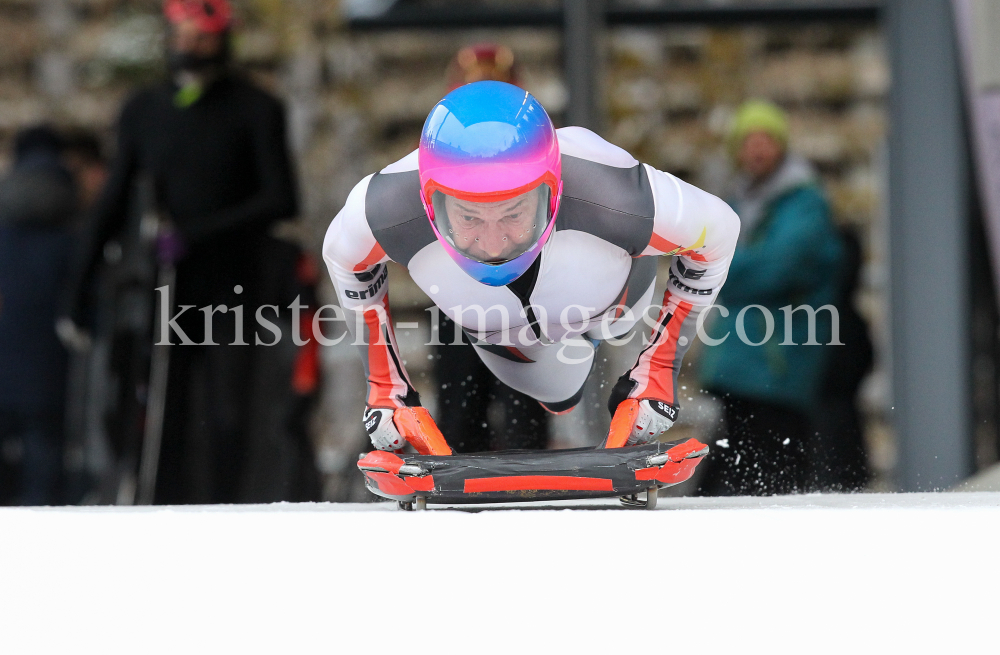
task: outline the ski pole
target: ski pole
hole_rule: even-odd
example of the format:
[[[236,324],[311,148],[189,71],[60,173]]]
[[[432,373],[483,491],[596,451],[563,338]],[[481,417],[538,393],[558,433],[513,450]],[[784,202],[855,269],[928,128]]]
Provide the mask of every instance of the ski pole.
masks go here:
[[[170,359],[169,333],[160,336],[165,338],[165,342],[159,344],[154,340],[151,362],[149,387],[138,482],[138,504],[149,505],[154,501],[164,423]],[[172,292],[176,278],[176,270],[172,263],[160,263],[157,279],[157,289],[166,287],[167,303],[156,302],[154,336],[158,327],[165,320],[164,308],[168,317],[172,302]]]

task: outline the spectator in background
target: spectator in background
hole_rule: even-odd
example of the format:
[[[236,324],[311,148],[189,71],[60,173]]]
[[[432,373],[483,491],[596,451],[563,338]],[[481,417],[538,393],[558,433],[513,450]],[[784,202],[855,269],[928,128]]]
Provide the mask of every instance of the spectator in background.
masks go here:
[[[95,415],[87,412],[93,406],[87,401],[96,395],[92,375],[92,362],[100,358],[100,351],[88,349],[70,349],[67,367],[67,381],[62,455],[62,468],[61,503],[76,504],[96,500],[93,495],[87,496],[99,485],[94,433],[87,429],[93,425],[88,419]],[[80,126],[59,129],[63,140],[62,162],[73,178],[76,190],[77,207],[72,226],[74,236],[78,238],[83,232],[85,216],[96,200],[107,178],[107,162],[100,139],[92,130]]]
[[[47,125],[23,130],[16,135],[13,168],[0,181],[0,504],[46,505],[60,502],[60,490],[67,356],[54,330],[58,298],[65,282],[73,240],[71,225],[77,210],[76,190],[71,175],[60,160],[64,145],[58,134]]]
[[[230,66],[231,8],[227,0],[167,0],[169,80],[133,95],[124,105],[117,127],[118,147],[109,178],[92,212],[63,325],[86,325],[93,276],[106,242],[124,229],[132,190],[140,174],[151,178],[158,212],[170,220],[162,224],[156,252],[163,265],[177,267],[171,315],[175,317],[181,305],[243,307],[250,318],[262,301],[267,274],[261,263],[270,261],[274,243],[268,232],[277,221],[295,216],[297,209],[296,187],[286,145],[284,108],[278,100],[235,73]],[[251,395],[259,358],[253,345],[238,345],[234,312],[212,314],[212,336],[216,345],[178,345],[172,346],[156,503],[239,502],[252,413]],[[176,323],[192,342],[205,343],[204,314],[194,309],[180,315]],[[252,331],[244,337],[249,344],[255,343]]]
[[[435,374],[438,384],[439,428],[456,452],[475,452],[512,449],[544,449],[549,441],[547,412],[533,399],[512,389],[495,378],[476,353],[467,336],[460,331],[456,336],[454,322],[442,314],[440,325],[440,345],[436,347]],[[465,84],[483,80],[499,81],[521,85],[512,50],[505,46],[485,43],[461,48],[450,64],[447,72],[448,92]]]
[[[72,174],[76,184],[78,203],[82,214],[94,204],[106,182],[108,173],[107,164],[100,141],[94,133],[86,129],[76,128],[64,131],[64,143],[63,160],[67,169]]]
[[[699,493],[703,495],[762,495],[790,493],[805,490],[811,412],[815,409],[828,357],[841,354],[833,345],[807,345],[809,316],[805,310],[794,312],[791,334],[785,336],[783,307],[807,305],[815,309],[836,301],[843,248],[815,173],[804,159],[788,152],[788,119],[783,111],[771,103],[751,100],[738,109],[728,141],[741,174],[732,204],[742,222],[739,241],[726,283],[717,302],[728,309],[727,316],[716,310],[706,334],[712,339],[728,338],[703,349],[700,376],[705,389],[719,396],[724,404],[725,434],[706,461]],[[816,340],[821,344],[830,344],[833,324],[828,310],[815,317]],[[774,332],[769,336],[762,306],[774,319]],[[742,315],[743,336],[739,333],[741,310],[751,305]]]
[[[484,80],[501,81],[521,86],[520,74],[512,50],[506,46],[489,43],[482,43],[464,47],[458,51],[450,63],[446,72],[448,92],[466,84]]]
[[[844,262],[834,304],[837,308],[840,321],[840,339],[845,345],[837,350],[837,356],[827,358],[817,406],[813,412],[813,432],[808,453],[811,465],[808,482],[812,489],[820,491],[856,492],[865,489],[871,477],[863,436],[863,423],[856,401],[862,382],[874,364],[874,350],[867,324],[854,306],[854,297],[858,288],[863,259],[862,244],[857,234],[850,230],[841,230],[841,236],[844,246]]]

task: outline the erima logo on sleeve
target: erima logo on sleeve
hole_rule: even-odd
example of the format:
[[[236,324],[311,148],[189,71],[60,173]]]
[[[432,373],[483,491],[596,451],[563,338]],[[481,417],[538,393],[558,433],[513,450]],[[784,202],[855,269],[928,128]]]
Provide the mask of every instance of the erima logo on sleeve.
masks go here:
[[[364,299],[373,298],[383,286],[387,279],[388,273],[388,267],[382,266],[382,271],[376,280],[365,289],[360,291],[348,290],[343,291],[346,297],[352,299]],[[362,282],[367,280],[362,279],[362,274],[355,274]],[[365,275],[373,275],[377,269],[376,269]]]
[[[383,265],[379,263],[369,271],[354,272],[355,278],[362,282],[369,282],[375,278],[381,271]]]

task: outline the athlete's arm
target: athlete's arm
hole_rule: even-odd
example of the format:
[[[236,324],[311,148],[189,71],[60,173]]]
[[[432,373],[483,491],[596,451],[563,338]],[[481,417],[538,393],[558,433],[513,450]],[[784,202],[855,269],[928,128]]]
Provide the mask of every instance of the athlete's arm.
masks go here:
[[[368,384],[364,424],[374,446],[382,450],[399,450],[407,440],[421,453],[446,455],[452,453],[429,414],[420,406],[419,397],[404,368],[393,329],[388,300],[388,257],[377,242],[368,225],[365,213],[365,201],[370,175],[353,189],[344,207],[331,223],[324,242],[324,258],[338,294],[339,303],[347,315],[347,324],[355,343],[360,349]]]
[[[338,294],[338,299],[347,316],[347,323],[355,343],[360,349],[368,382],[367,404],[371,407],[396,408],[420,403],[403,366],[393,329],[388,299],[388,258],[371,232],[364,213],[365,199],[369,178],[364,179],[352,191],[344,207],[333,220],[327,232],[323,252],[325,261]]]
[[[716,197],[670,175],[646,166],[655,201],[655,213],[652,237],[640,256],[673,255],[673,260],[660,314],[649,344],[640,354],[635,365],[620,378],[609,399],[609,408],[615,416],[607,443],[611,447],[652,440],[676,421],[679,404],[676,391],[677,379],[684,355],[695,338],[698,315],[713,303],[726,279],[739,235],[739,219],[728,205]]]

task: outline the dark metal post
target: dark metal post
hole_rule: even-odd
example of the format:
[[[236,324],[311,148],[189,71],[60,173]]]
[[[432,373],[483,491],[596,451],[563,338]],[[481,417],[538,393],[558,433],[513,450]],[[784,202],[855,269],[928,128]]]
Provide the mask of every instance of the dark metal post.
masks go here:
[[[894,423],[899,447],[898,486],[906,492],[948,487],[972,472],[972,443],[970,389],[969,229],[970,183],[962,111],[959,64],[949,0],[889,0],[886,14],[893,82],[890,101],[889,192]]]
[[[603,61],[602,52],[602,34],[605,17],[604,0],[563,0],[564,24],[564,48],[566,81],[568,89],[568,102],[566,114],[566,125],[582,126],[598,132],[601,127],[600,79]]]

